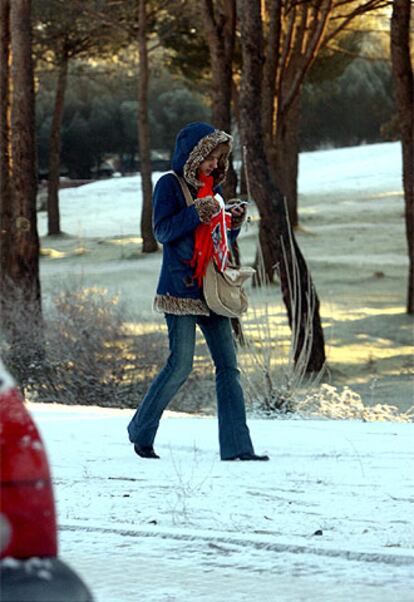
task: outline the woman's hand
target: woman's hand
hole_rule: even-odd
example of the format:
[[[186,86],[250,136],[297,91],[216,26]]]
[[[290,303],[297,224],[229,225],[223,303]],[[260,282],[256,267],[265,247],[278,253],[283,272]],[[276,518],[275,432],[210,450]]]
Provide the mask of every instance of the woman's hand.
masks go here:
[[[229,208],[233,218],[241,218],[245,216],[246,212],[246,205],[235,205]]]
[[[245,220],[247,212],[247,208],[248,202],[237,198],[232,198],[234,199],[230,199],[226,205],[226,211],[230,212],[232,217],[232,229],[240,228]]]

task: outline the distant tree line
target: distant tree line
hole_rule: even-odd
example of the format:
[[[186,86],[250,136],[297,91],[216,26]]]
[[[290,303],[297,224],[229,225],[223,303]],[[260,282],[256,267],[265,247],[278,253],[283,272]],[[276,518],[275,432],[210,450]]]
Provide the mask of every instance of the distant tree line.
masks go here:
[[[115,157],[117,167],[121,173],[136,171],[139,167],[137,160],[139,148],[136,124],[138,105],[135,80],[126,66],[108,67],[109,74],[103,70],[103,66],[91,67],[79,61],[68,73],[68,82],[61,126],[60,174],[73,178],[90,178],[95,176],[105,156]],[[358,58],[347,64],[342,73],[332,79],[321,81],[311,74],[303,89],[301,125],[299,138],[300,150],[313,150],[324,146],[337,147],[384,141],[397,135],[392,121],[394,110],[391,67],[387,61],[370,61]],[[176,131],[189,121],[212,119],[207,93],[199,92],[182,78],[175,76],[160,67],[150,83],[149,100],[150,144],[154,156],[170,157],[173,149]],[[56,71],[46,71],[38,75],[39,84],[36,101],[36,131],[39,177],[46,178],[48,173],[49,143],[53,114]],[[153,158],[153,166],[158,167]]]
[[[137,128],[138,102],[136,98],[136,81],[126,67],[109,70],[109,74],[102,71],[102,67],[92,68],[84,64],[75,64],[68,76],[68,84],[61,126],[61,174],[73,178],[90,178],[95,176],[105,157],[112,156],[117,169],[123,174],[139,170],[139,146]],[[150,145],[153,152],[153,166],[157,169],[156,156],[169,158],[174,146],[176,131],[191,120],[210,120],[211,112],[204,96],[189,88],[180,78],[174,78],[163,69],[158,76],[152,79],[149,94]],[[40,84],[37,96],[37,144],[39,177],[47,178],[49,161],[49,142],[53,113],[55,74],[47,72],[39,77]]]
[[[394,119],[395,111],[391,67],[388,61],[374,61],[358,58],[347,65],[344,71],[333,80],[313,82],[311,77],[304,87],[303,92],[300,137],[300,150],[312,150],[322,147],[340,147],[379,142],[398,138],[398,133]]]

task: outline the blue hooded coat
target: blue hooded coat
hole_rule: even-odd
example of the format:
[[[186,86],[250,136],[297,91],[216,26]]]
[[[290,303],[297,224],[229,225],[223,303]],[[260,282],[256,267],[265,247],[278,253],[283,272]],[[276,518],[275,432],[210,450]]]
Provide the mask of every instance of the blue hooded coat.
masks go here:
[[[160,178],[155,187],[153,198],[153,226],[156,239],[163,245],[163,259],[153,308],[160,312],[181,315],[209,315],[209,309],[205,303],[202,290],[193,278],[193,269],[189,264],[194,252],[195,230],[201,221],[197,205],[187,206],[180,184],[174,174],[168,173]],[[215,192],[219,192],[219,185],[224,181],[228,166],[228,156],[231,150],[231,136],[203,122],[195,122],[189,124],[178,133],[172,161],[172,168],[175,173],[185,179],[193,198],[197,198],[197,190],[202,184],[197,178],[197,170],[200,165],[219,144],[223,150],[219,160],[217,169],[213,172]],[[229,232],[229,243],[233,242],[239,233],[239,229]]]

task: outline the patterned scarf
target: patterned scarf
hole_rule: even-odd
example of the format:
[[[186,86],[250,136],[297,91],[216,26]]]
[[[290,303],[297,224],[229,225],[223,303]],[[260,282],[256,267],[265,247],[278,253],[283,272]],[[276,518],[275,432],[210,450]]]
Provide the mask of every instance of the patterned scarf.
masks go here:
[[[202,286],[203,279],[205,275],[208,263],[212,257],[219,271],[223,272],[227,264],[228,256],[227,228],[231,228],[231,216],[225,212],[224,206],[222,206],[220,211],[212,217],[211,221],[207,224],[202,223],[196,228],[194,253],[189,265],[194,268],[194,274],[193,278],[197,281],[198,286]],[[213,189],[214,180],[213,176],[207,176],[199,173],[198,178],[203,182],[203,186],[198,191],[197,198],[202,198],[208,196],[215,196]]]

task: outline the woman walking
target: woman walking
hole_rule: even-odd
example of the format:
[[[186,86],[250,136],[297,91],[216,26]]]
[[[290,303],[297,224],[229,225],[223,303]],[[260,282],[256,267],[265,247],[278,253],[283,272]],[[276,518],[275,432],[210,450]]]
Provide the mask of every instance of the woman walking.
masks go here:
[[[215,365],[220,454],[222,460],[269,460],[268,456],[255,454],[246,420],[244,397],[237,365],[236,350],[230,320],[209,310],[203,297],[202,282],[206,267],[212,256],[216,261],[226,259],[227,248],[237,237],[245,217],[245,206],[241,206],[234,198],[226,215],[219,186],[225,179],[232,139],[230,135],[202,122],[187,124],[178,134],[172,162],[173,173],[167,173],[158,180],[153,197],[153,219],[155,236],[163,246],[163,260],[154,305],[157,311],[164,313],[168,329],[170,355],[166,363],[153,382],[128,426],[129,439],[134,445],[135,452],[142,458],[158,458],[153,445],[163,411],[190,374],[192,369],[197,325],[201,329]],[[212,227],[224,225],[224,240],[219,252],[212,243]],[[187,204],[181,185],[176,175],[184,179],[194,200],[192,205]]]

